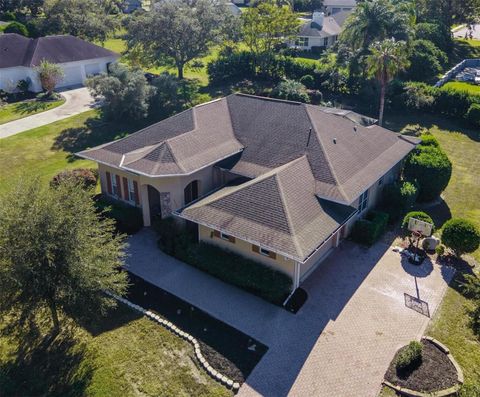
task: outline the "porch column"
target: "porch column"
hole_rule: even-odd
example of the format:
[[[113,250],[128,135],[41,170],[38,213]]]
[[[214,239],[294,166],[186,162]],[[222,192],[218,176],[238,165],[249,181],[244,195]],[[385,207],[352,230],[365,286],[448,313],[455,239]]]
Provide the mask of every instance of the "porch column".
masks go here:
[[[143,223],[145,227],[151,226],[150,217],[150,209],[148,195],[148,185],[145,185],[145,184],[140,186],[141,194],[140,193],[143,218]]]
[[[338,230],[334,236],[333,238],[334,240],[333,245],[334,247],[338,247],[340,240],[340,238],[341,230]]]
[[[294,290],[298,288],[300,283],[300,264],[297,262],[295,262],[294,272],[293,289]]]

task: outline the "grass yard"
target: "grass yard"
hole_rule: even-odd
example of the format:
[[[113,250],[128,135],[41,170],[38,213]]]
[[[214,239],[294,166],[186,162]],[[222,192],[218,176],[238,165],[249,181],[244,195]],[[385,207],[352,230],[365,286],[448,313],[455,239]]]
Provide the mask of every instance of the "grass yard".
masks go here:
[[[106,317],[93,320],[86,329],[75,327],[69,332],[64,332],[47,348],[40,346],[21,360],[16,359],[16,343],[5,337],[0,337],[0,388],[7,390],[5,395],[10,395],[8,385],[2,385],[2,369],[11,380],[10,387],[15,395],[41,395],[71,397],[89,396],[94,397],[127,396],[232,396],[231,392],[211,379],[196,363],[191,345],[153,322],[122,306]]]
[[[468,218],[480,226],[480,163],[478,159],[480,155],[480,131],[469,129],[449,120],[436,117],[432,115],[408,115],[394,114],[387,117],[387,126],[398,131],[408,124],[418,124],[429,129],[432,134],[437,138],[441,146],[445,150],[453,164],[453,172],[451,180],[443,195],[445,201],[432,214],[436,221],[442,223],[451,216]],[[472,303],[459,292],[458,284],[455,279],[448,289],[442,304],[433,319],[426,333],[446,344],[450,349],[464,371],[466,383],[478,387],[478,394],[466,394],[467,396],[478,397],[480,393],[480,340],[473,333],[468,323],[469,319],[467,311]],[[476,261],[480,263],[480,249],[473,254]],[[385,391],[381,395],[386,397],[392,395]]]
[[[456,81],[450,81],[444,85],[444,87],[454,89],[460,91],[466,91],[472,94],[475,94],[480,95],[480,85],[478,85],[466,82]]]
[[[34,101],[24,101],[16,103],[8,104],[0,107],[0,124],[3,124],[12,121],[16,120],[52,109],[61,105],[66,101],[62,98],[61,100],[49,102]]]
[[[152,120],[143,120],[139,122],[125,123],[106,122],[101,119],[97,110],[92,110],[48,125],[37,128],[0,140],[0,193],[8,188],[23,174],[38,177],[46,183],[57,173],[65,169],[70,169],[82,167],[95,167],[95,163],[75,158],[72,154],[88,147],[92,147],[126,135],[152,123]]]

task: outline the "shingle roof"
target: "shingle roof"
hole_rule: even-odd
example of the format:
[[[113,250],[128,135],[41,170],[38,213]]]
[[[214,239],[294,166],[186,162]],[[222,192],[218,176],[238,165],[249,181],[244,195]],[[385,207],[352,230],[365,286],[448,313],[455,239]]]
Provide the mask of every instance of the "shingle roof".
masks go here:
[[[323,2],[323,6],[326,7],[336,7],[341,6],[350,7],[354,7],[357,5],[357,1],[355,0],[324,0]]]
[[[182,210],[177,214],[181,217],[228,233],[238,238],[254,242],[265,248],[302,262],[324,241],[354,213],[357,209],[319,199],[315,195],[315,181],[306,156],[302,156],[255,179],[237,186],[227,186]]]
[[[298,34],[298,36],[307,37],[324,37],[335,36],[340,34],[342,30],[339,24],[333,16],[325,16],[323,22],[323,26],[319,26],[316,22],[309,20],[302,25]]]
[[[80,152],[79,156],[133,172],[150,176],[164,176],[180,174],[189,174],[197,170],[225,159],[221,166],[240,176],[256,178],[306,155],[316,186],[316,193],[319,197],[336,201],[345,204],[350,204],[367,188],[388,171],[412,150],[416,143],[416,139],[401,136],[376,125],[365,126],[355,122],[362,117],[352,112],[334,114],[317,106],[234,93],[227,97],[198,106],[162,121],[120,140]]]
[[[38,66],[43,59],[53,63],[63,63],[91,59],[107,57],[117,57],[120,55],[101,47],[69,35],[51,36],[42,37],[34,39],[25,37],[14,33],[0,35],[0,68],[6,68],[20,66],[31,67]]]

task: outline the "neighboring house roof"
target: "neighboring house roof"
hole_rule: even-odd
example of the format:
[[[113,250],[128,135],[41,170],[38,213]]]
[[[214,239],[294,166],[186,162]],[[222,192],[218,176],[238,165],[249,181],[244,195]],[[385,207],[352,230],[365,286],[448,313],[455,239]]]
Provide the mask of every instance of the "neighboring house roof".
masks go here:
[[[324,0],[323,2],[323,6],[326,7],[354,7],[357,5],[357,1],[355,0]]]
[[[303,262],[351,216],[358,211],[354,208],[316,198],[315,193],[315,181],[307,158],[305,155],[239,186],[227,186],[180,211],[178,215],[184,218],[227,233],[241,239],[254,242],[269,250],[282,254],[294,260]]]
[[[68,35],[50,36],[42,37],[34,39],[25,37],[14,33],[0,35],[0,68],[5,68],[21,66],[28,67],[34,67],[39,65],[42,60],[46,60],[53,63],[64,63],[91,59],[109,57],[119,57],[116,53],[73,36]]]
[[[230,161],[221,163],[223,167],[240,176],[256,178],[304,156],[308,160],[315,183],[315,192],[319,197],[345,204],[349,204],[409,153],[418,141],[414,138],[401,136],[376,125],[365,126],[356,122],[353,111],[338,115],[326,111],[318,106],[241,94],[233,94],[227,97],[197,106],[146,128],[123,139],[81,152],[79,156],[128,171],[153,177],[190,174],[202,168],[225,159]]]
[[[307,19],[305,23],[301,25],[300,30],[297,36],[308,37],[326,37],[335,36],[339,35],[342,31],[342,26],[344,22],[351,12],[349,11],[342,11],[330,16],[325,16],[323,20],[323,25],[321,26],[317,23],[311,19]]]

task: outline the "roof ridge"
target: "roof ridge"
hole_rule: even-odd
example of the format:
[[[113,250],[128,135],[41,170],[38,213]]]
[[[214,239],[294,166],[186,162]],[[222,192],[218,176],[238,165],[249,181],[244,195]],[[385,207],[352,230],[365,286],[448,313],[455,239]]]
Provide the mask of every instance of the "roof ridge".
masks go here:
[[[179,161],[173,150],[172,146],[170,144],[169,139],[168,139],[164,141],[163,144],[169,151],[178,167],[185,173],[187,172],[185,168]]]
[[[287,100],[283,99],[268,97],[267,97],[239,92],[236,92],[228,96],[240,96],[253,98],[268,101],[285,103],[297,105],[303,105],[303,103],[298,101]]]
[[[38,47],[39,39],[40,38],[28,38],[29,42],[26,53],[25,54],[25,58],[23,61],[23,65],[25,66],[32,67],[32,63],[34,56],[35,53]],[[30,49],[31,47],[33,47],[31,52]]]

